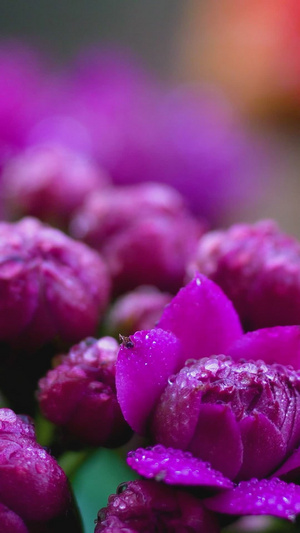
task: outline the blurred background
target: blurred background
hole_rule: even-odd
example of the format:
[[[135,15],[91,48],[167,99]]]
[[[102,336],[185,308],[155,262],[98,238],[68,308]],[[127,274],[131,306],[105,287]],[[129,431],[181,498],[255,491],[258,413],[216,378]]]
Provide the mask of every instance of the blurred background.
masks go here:
[[[26,140],[22,139],[21,144],[26,146],[39,138],[42,118],[65,115],[84,122],[88,112],[77,112],[85,97],[78,96],[78,91],[85,91],[83,78],[91,76],[91,71],[103,70],[94,87],[94,93],[98,93],[99,113],[103,114],[99,87],[106,83],[106,95],[103,99],[103,108],[107,107],[109,85],[114,86],[111,93],[122,93],[122,84],[125,78],[131,109],[118,102],[118,112],[126,117],[119,129],[135,114],[144,119],[133,127],[144,134],[144,146],[133,147],[135,131],[121,132],[127,138],[122,149],[141,159],[136,166],[121,158],[113,169],[110,155],[97,153],[98,160],[109,170],[116,182],[136,182],[143,179],[153,179],[174,184],[182,191],[186,188],[193,209],[210,218],[212,225],[227,225],[238,220],[253,220],[270,217],[276,218],[286,231],[300,236],[298,220],[299,167],[300,69],[300,7],[297,0],[218,0],[126,0],[71,2],[57,0],[38,2],[16,0],[12,2],[3,0],[1,4],[0,35],[7,49],[14,40],[24,43],[39,55],[39,66],[29,67],[30,59],[21,59],[22,69],[27,60],[29,76],[25,73],[11,81],[13,87],[30,91],[36,108],[35,89],[40,96],[41,89],[25,87],[29,77],[40,76],[49,77],[41,90],[46,94],[38,112],[39,127],[27,127]],[[8,78],[18,68],[17,61],[12,68],[2,54],[2,94],[10,92]],[[103,64],[96,66],[95,54],[104,49],[115,54],[105,76]],[[136,96],[138,75],[143,79],[143,95]],[[14,152],[2,143],[2,161]],[[66,72],[70,73],[72,86],[67,97],[69,80],[60,81]],[[123,64],[117,71],[122,73],[118,78],[111,65]],[[171,143],[177,154],[165,156]],[[137,99],[146,109],[137,110],[133,104]],[[60,139],[65,125],[60,124],[57,135]],[[154,142],[163,130],[159,148]],[[147,100],[157,98],[151,110]],[[172,168],[172,160],[177,168],[182,165],[180,172]],[[81,71],[86,60],[88,73]],[[48,121],[48,129],[53,130],[53,121]],[[93,47],[94,60],[87,50]],[[75,143],[77,148],[81,141],[77,138]],[[131,145],[124,147],[129,137]],[[1,110],[6,121],[10,118]],[[77,102],[70,106],[70,98]],[[27,81],[23,86],[22,75]],[[82,62],[78,68],[78,56]],[[116,146],[115,138],[110,143]]]

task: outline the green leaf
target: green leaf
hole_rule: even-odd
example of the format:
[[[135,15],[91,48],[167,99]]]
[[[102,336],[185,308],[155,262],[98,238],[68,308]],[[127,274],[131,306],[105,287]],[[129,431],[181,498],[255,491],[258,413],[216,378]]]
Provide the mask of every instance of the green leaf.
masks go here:
[[[123,482],[139,478],[126,464],[123,457],[115,450],[100,449],[93,453],[88,458],[78,469],[72,480],[72,484],[76,499],[82,516],[85,533],[90,533],[94,531],[94,523],[97,517],[97,512],[107,504],[108,495],[115,493],[118,485]]]

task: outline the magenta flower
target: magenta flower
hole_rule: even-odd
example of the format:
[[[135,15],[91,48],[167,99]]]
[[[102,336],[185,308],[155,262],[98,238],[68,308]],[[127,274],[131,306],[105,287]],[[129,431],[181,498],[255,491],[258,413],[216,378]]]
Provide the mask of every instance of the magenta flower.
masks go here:
[[[233,226],[226,231],[216,231],[208,233],[200,239],[196,255],[188,268],[191,278],[196,271],[200,271],[218,284],[232,301],[246,330],[254,330],[260,328],[281,325],[300,324],[300,283],[299,279],[300,265],[300,243],[294,238],[283,233],[273,221],[263,221],[252,225],[241,224]]]
[[[107,507],[99,511],[97,524],[95,528],[95,533],[107,533],[118,532],[134,533],[145,532],[150,533],[170,531],[204,533],[218,533],[220,529],[214,516],[203,506],[198,498],[179,489],[165,486],[154,481],[140,480],[120,485],[116,495],[110,495]]]
[[[66,476],[55,460],[36,442],[34,429],[32,423],[25,417],[17,416],[12,410],[2,408],[0,412],[0,474],[1,478],[0,491],[0,508],[1,530],[10,533],[53,532],[55,528],[50,528],[50,521],[57,519],[65,520],[71,508],[71,497]],[[73,527],[72,531],[80,532],[80,526],[66,522],[65,527]]]
[[[94,190],[103,188],[108,182],[108,178],[105,173],[90,160],[75,152],[54,144],[37,146],[20,153],[15,157],[10,159],[3,170],[3,193],[9,215],[19,216],[30,215],[60,225],[65,226],[74,210],[82,204],[86,196]]]
[[[34,219],[26,218],[14,224],[0,223],[0,340],[26,351],[40,347],[41,345],[58,337],[62,341],[70,344],[94,333],[108,300],[110,284],[106,268],[100,256],[88,247],[69,238],[59,231],[42,224]]]
[[[180,448],[191,451],[195,456],[207,461],[215,468],[231,479],[238,481],[255,477],[260,479],[272,473],[300,444],[300,374],[285,367],[250,361],[234,363],[229,356],[215,356],[186,364],[169,382],[156,405],[151,422],[151,431],[154,441],[175,448]]]
[[[148,183],[144,183],[136,186],[110,188],[98,194],[91,195],[75,216],[71,226],[71,231],[74,237],[84,240],[88,244],[101,252],[108,264],[116,293],[128,291],[142,284],[151,284],[166,291],[174,292],[182,285],[185,273],[186,264],[195,252],[197,240],[203,232],[203,226],[191,216],[186,209],[181,195],[171,188],[163,185]]]
[[[132,432],[123,417],[116,397],[115,378],[115,365],[119,346],[116,340],[110,337],[104,337],[98,340],[90,338],[73,347],[67,355],[63,357],[60,364],[48,372],[46,376],[39,381],[39,390],[37,396],[41,410],[45,417],[57,425],[62,426],[67,434],[82,444],[96,446],[119,446],[128,440]]]
[[[123,342],[118,357],[116,381],[119,401],[126,419],[135,431],[149,435],[152,440],[167,447],[189,451],[199,460],[207,462],[229,480],[250,482],[252,476],[259,479],[278,475],[286,478],[300,470],[300,372],[279,364],[271,365],[279,353],[278,361],[283,362],[286,347],[292,349],[287,362],[299,359],[299,332],[296,336],[296,327],[271,328],[243,335],[238,317],[231,303],[218,286],[199,273],[192,282],[180,291],[165,309],[156,329],[136,333]],[[280,481],[278,485],[278,502],[285,492],[291,495],[289,512],[284,504],[281,516],[274,506],[274,515],[289,518],[291,513],[294,517],[300,510],[294,505],[297,497],[299,501],[300,489]],[[137,471],[146,477],[145,472],[140,466],[149,464],[149,453],[139,455]],[[161,476],[165,463],[170,464],[170,452],[166,452],[164,457],[156,460],[160,468],[156,475]],[[260,482],[255,481],[253,490],[257,497],[262,491]],[[243,346],[246,346],[245,357],[253,360],[232,361],[231,352],[236,360],[243,356]],[[231,490],[237,495],[246,486],[241,483]],[[268,363],[256,360],[261,358],[265,349]],[[267,485],[274,486],[275,481],[263,480]]]
[[[139,286],[134,290],[119,297],[112,306],[106,318],[106,329],[110,335],[116,336],[120,333],[125,336],[132,334],[138,330],[144,330],[153,328],[158,321],[166,305],[173,299],[171,294],[159,291],[156,287],[150,286]]]

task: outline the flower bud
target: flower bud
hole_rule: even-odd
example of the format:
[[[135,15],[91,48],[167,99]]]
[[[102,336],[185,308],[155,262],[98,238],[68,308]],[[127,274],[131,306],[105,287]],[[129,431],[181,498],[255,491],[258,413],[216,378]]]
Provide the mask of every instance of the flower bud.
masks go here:
[[[23,152],[8,161],[3,172],[3,194],[9,214],[17,216],[31,215],[54,224],[65,226],[74,210],[79,207],[89,193],[106,185],[107,181],[106,175],[90,160],[68,149],[58,145],[36,146]]]
[[[30,421],[25,417],[17,416],[11,409],[2,408],[0,412],[0,474],[1,478],[0,491],[0,505],[1,531],[20,533],[28,533],[36,531],[47,532],[53,530],[47,528],[51,522],[60,518],[65,519],[71,508],[71,497],[66,476],[55,460],[36,442],[34,428]],[[80,531],[79,526],[74,527],[74,531]]]
[[[129,533],[147,532],[152,533],[159,531],[185,531],[201,533],[218,533],[220,530],[216,520],[212,514],[202,506],[201,501],[194,496],[183,491],[157,483],[153,481],[142,480],[130,482],[120,486],[116,495],[110,495],[107,507],[99,511],[95,533],[111,533],[115,531],[123,531]]]
[[[252,225],[241,224],[233,226],[226,231],[217,231],[208,233],[200,239],[195,257],[187,269],[191,278],[197,270],[204,274],[217,283],[231,300],[238,312],[245,329],[249,330],[280,325],[300,324],[300,243],[295,239],[283,233],[273,221],[262,221]]]
[[[183,284],[185,265],[195,251],[198,238],[203,232],[203,228],[186,210],[182,199],[179,193],[169,187],[151,183],[144,183],[140,185],[107,189],[102,193],[91,195],[75,216],[71,225],[71,232],[77,238],[81,239],[102,253],[108,264],[113,280],[115,293],[119,293],[133,289],[141,284],[151,284],[166,291],[174,292]]]
[[[67,356],[63,356],[61,364],[48,372],[46,376],[39,381],[38,399],[42,413],[54,423],[64,428],[66,432],[81,443],[94,446],[119,446],[128,440],[132,432],[124,419],[116,397],[115,376],[115,365],[119,346],[116,340],[110,337],[104,337],[98,340],[89,338],[72,348]]]
[[[45,225],[33,218],[26,218],[14,224],[0,223],[0,340],[24,350],[35,349],[47,342],[57,338],[66,343],[70,344],[94,333],[102,312],[107,304],[110,285],[106,268],[100,256],[88,247],[69,238],[61,232]]]
[[[169,378],[169,382],[156,405],[151,425],[154,440],[166,446],[188,450],[195,456],[207,461],[215,468],[231,479],[238,480],[250,479],[251,477],[262,478],[272,473],[291,453],[300,443],[300,373],[280,365],[267,365],[261,361],[233,362],[229,356],[215,356],[188,363],[174,376]]]
[[[136,331],[152,329],[158,321],[164,308],[170,301],[172,297],[170,294],[161,292],[155,287],[151,286],[141,286],[133,291],[119,297],[114,303],[106,319],[106,331],[110,334],[115,336],[121,333],[128,336]]]

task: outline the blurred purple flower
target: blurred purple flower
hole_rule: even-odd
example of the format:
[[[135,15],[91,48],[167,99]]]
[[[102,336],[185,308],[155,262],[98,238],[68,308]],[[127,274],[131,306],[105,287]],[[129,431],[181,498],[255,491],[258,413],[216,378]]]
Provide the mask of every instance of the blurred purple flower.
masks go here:
[[[152,481],[143,480],[130,482],[121,485],[116,495],[110,495],[107,507],[99,511],[97,524],[95,528],[95,533],[110,533],[118,531],[129,533],[145,532],[149,533],[171,531],[206,533],[218,533],[220,529],[214,516],[203,506],[198,498],[179,489],[166,486]]]
[[[119,446],[128,440],[132,433],[123,416],[116,398],[115,377],[115,365],[119,346],[116,340],[110,337],[104,337],[98,340],[90,338],[73,347],[67,355],[63,357],[59,365],[48,372],[46,376],[39,381],[39,390],[37,396],[41,410],[45,417],[54,423],[64,428],[66,432],[82,444],[96,446],[105,446],[110,447]]]
[[[36,349],[47,342],[58,338],[66,343],[76,342],[88,335],[94,334],[99,321],[108,301],[110,283],[105,265],[100,256],[86,246],[71,239],[62,233],[31,218],[26,218],[14,224],[0,223],[0,340],[25,351]]]
[[[218,284],[233,303],[246,330],[254,330],[259,328],[282,325],[300,324],[300,243],[294,238],[283,233],[274,221],[262,221],[255,224],[241,224],[235,225],[225,231],[219,231],[209,232],[200,239],[196,253],[188,268],[189,276],[193,277],[195,271],[200,271]]]
[[[126,420],[136,432],[149,434],[153,441],[169,447],[188,450],[200,460],[206,461],[229,479],[236,481],[280,475],[285,478],[300,471],[300,372],[279,364],[273,365],[260,361],[254,362],[266,352],[267,360],[272,361],[272,347],[277,346],[273,355],[273,360],[283,362],[286,347],[291,349],[287,363],[299,359],[299,329],[294,326],[265,329],[243,336],[238,317],[231,303],[218,286],[198,273],[194,280],[181,290],[164,311],[156,329],[138,332],[126,339],[119,352],[116,378],[118,398]],[[278,498],[271,514],[287,518],[300,512],[296,505],[299,501],[300,489],[280,481],[278,485]],[[249,492],[253,484],[253,515],[262,491],[260,482],[249,483]],[[153,472],[148,454],[141,453],[137,461]],[[167,463],[172,465],[171,456],[168,451],[164,458],[156,459],[162,472]],[[252,361],[233,361],[229,356],[232,350],[234,358],[243,357],[243,346],[246,346],[245,357],[251,357]],[[283,505],[281,514],[278,505],[286,492],[288,505]],[[268,498],[275,481],[265,481],[270,484],[270,493],[266,492]],[[244,490],[245,485],[241,485],[231,491]],[[167,479],[166,474],[158,473],[158,478]],[[138,466],[137,471],[145,476],[145,471]]]
[[[0,62],[1,66],[0,75],[0,169],[5,159],[17,150],[25,145],[27,132],[33,125],[40,115],[47,85],[47,78],[45,70],[38,52],[25,44],[17,41],[8,40],[0,42]]]
[[[91,51],[81,55],[66,80],[67,87],[65,109],[76,121],[84,126],[90,137],[90,151],[118,185],[136,184],[145,181],[154,181],[174,186],[185,196],[188,206],[198,215],[205,217],[215,224],[223,220],[237,204],[246,206],[255,201],[256,191],[252,176],[258,176],[257,181],[261,191],[266,174],[265,167],[266,159],[263,148],[245,132],[230,106],[216,89],[200,86],[180,86],[172,90],[162,86],[131,57],[123,51],[103,49]]]
[[[225,219],[236,206],[236,201],[247,206],[255,201],[255,187],[253,176],[261,176],[260,183],[263,191],[262,167],[266,167],[266,157],[263,153],[263,148],[246,134],[230,106],[217,90],[196,86],[180,86],[172,90],[162,92],[153,105],[154,109],[145,119],[143,124],[137,124],[131,120],[127,127],[128,131],[124,135],[122,150],[109,170],[114,181],[119,184],[137,183],[143,180],[162,182],[175,187],[185,198],[190,209],[215,224]]]
[[[71,509],[72,501],[66,476],[55,460],[36,442],[33,425],[27,417],[17,416],[12,410],[4,408],[0,410],[0,474],[1,478],[0,491],[0,503],[1,531],[8,533],[33,533],[37,531],[44,533],[54,532],[56,527],[50,527],[50,523],[54,518],[65,520]],[[81,532],[80,524],[64,522],[66,528],[71,527],[73,532]]]
[[[108,184],[108,177],[94,162],[68,149],[58,145],[43,145],[33,147],[22,152],[8,161],[3,170],[3,195],[6,209],[10,218],[18,216],[31,215],[56,225],[66,226],[74,210],[82,204],[86,196],[93,191],[102,188]]]
[[[112,306],[105,320],[105,330],[111,335],[116,336],[121,333],[124,336],[132,334],[136,331],[150,329],[154,327],[158,321],[165,307],[172,300],[172,295],[168,293],[159,291],[155,286],[138,286],[136,289],[119,297]]]
[[[130,290],[142,284],[152,284],[166,291],[175,292],[182,285],[186,265],[189,259],[195,251],[195,247],[198,239],[203,232],[203,225],[190,215],[186,209],[181,195],[174,189],[165,185],[150,183],[146,183],[133,186],[108,188],[101,192],[90,195],[83,206],[75,215],[71,225],[71,232],[74,237],[81,239],[99,251],[107,261],[112,278],[115,294]]]

